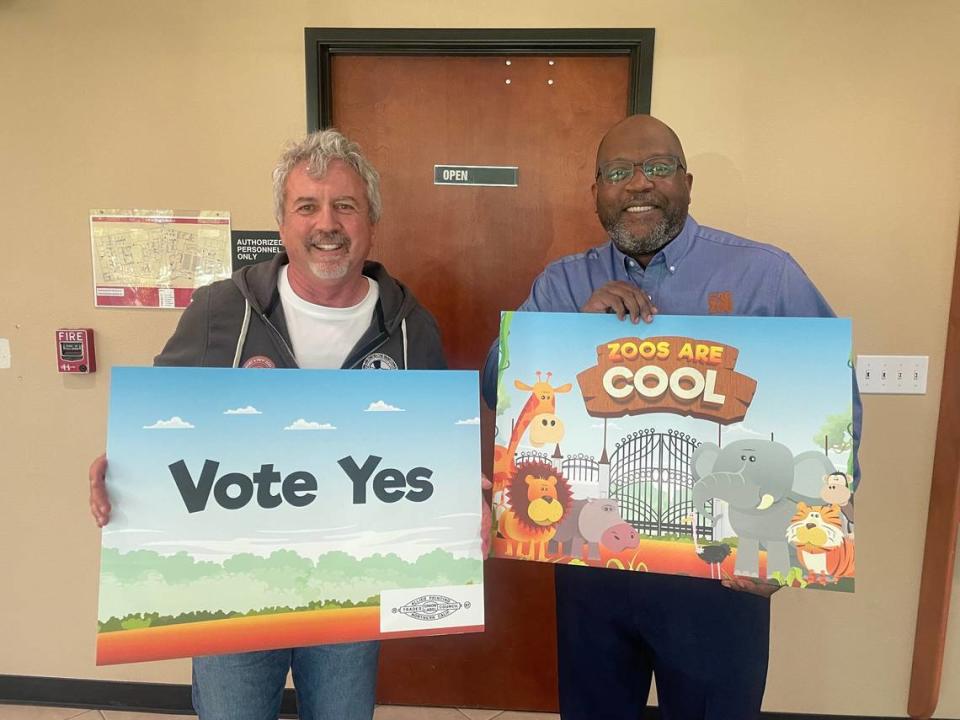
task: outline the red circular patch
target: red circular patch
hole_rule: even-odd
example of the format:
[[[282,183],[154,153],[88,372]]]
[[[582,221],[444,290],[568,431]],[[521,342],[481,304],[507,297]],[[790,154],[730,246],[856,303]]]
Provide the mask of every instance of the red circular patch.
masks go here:
[[[276,363],[266,356],[259,355],[249,358],[243,365],[244,368],[276,368]]]

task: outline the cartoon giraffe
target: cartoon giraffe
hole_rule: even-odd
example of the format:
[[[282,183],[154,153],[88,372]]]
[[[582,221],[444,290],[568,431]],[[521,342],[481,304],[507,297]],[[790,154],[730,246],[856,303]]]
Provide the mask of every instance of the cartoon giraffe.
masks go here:
[[[514,423],[509,441],[507,446],[495,445],[494,457],[493,494],[495,519],[499,520],[506,507],[505,489],[516,470],[514,459],[518,447],[523,436],[535,418],[541,415],[554,415],[556,407],[556,393],[568,393],[573,388],[570,383],[557,387],[551,386],[550,381],[553,372],[547,372],[545,381],[541,371],[536,371],[537,381],[532,385],[528,385],[516,378],[513,385],[519,390],[531,393]]]

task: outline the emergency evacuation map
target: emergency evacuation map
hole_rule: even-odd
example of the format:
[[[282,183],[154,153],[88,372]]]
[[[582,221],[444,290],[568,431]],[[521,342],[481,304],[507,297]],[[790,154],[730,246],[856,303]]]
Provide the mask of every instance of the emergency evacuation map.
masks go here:
[[[90,216],[91,239],[95,292],[95,307],[183,308],[189,305],[194,289],[231,275],[230,214],[223,211],[123,210],[92,210]]]

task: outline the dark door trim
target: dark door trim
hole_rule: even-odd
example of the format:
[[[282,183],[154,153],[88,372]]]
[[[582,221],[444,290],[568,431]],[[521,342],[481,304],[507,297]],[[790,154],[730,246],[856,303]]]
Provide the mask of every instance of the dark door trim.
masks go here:
[[[331,125],[332,92],[331,81],[331,58],[336,54],[355,55],[495,55],[625,55],[630,57],[630,82],[626,114],[649,113],[651,105],[653,54],[655,29],[651,28],[616,29],[399,29],[305,28],[307,130],[312,131]]]
[[[957,539],[960,532],[960,453],[956,440],[960,432],[960,377],[955,360],[960,350],[960,229],[958,231],[951,301],[948,318],[938,424],[934,456],[918,607],[913,660],[908,702],[908,713],[911,718],[929,719],[934,713],[939,700],[957,549]]]

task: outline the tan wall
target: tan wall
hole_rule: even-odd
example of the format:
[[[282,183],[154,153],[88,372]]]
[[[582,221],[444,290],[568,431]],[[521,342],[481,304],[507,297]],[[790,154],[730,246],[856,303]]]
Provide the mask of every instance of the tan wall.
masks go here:
[[[653,112],[673,125],[684,140],[695,180],[693,212],[700,221],[781,245],[795,255],[842,315],[854,316],[856,352],[930,355],[930,392],[924,397],[868,397],[862,458],[865,478],[859,504],[858,587],[854,596],[784,592],[776,596],[767,710],[896,716],[905,710],[960,195],[960,3],[828,0],[711,2],[660,1],[490,0],[467,3],[414,0],[263,3],[0,0],[0,215],[6,229],[2,235],[0,337],[10,338],[14,366],[0,372],[0,443],[5,476],[0,507],[0,555],[4,581],[0,599],[0,673],[187,683],[186,661],[97,669],[93,661],[99,535],[86,512],[85,467],[104,442],[109,365],[147,363],[174,327],[175,311],[93,310],[87,212],[96,206],[230,209],[236,228],[270,228],[269,169],[282,141],[305,128],[303,27],[656,27]],[[60,326],[94,326],[102,371],[91,377],[62,377],[55,371],[53,332]],[[958,578],[945,679],[960,677],[960,582]],[[960,717],[960,684],[946,679],[939,716]]]

